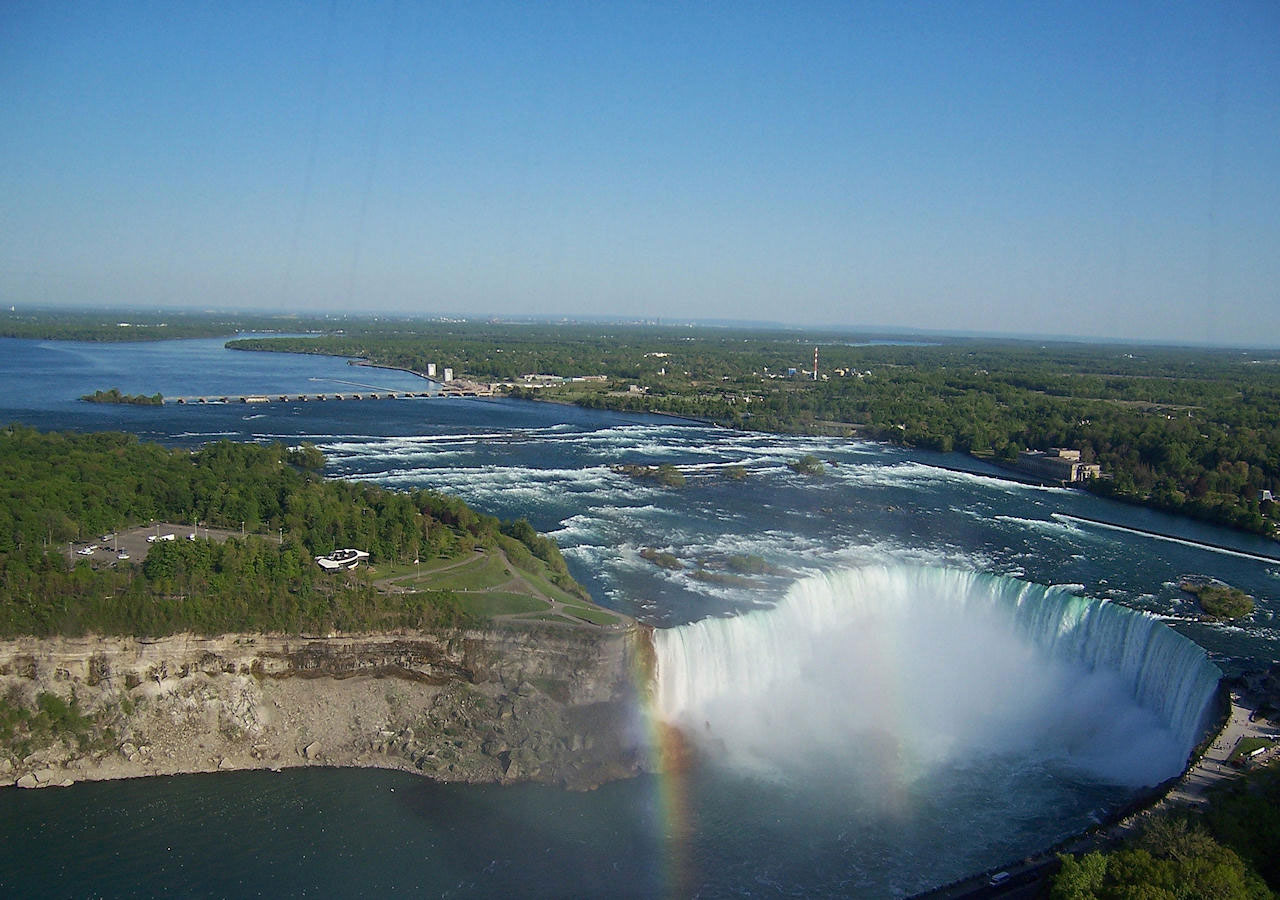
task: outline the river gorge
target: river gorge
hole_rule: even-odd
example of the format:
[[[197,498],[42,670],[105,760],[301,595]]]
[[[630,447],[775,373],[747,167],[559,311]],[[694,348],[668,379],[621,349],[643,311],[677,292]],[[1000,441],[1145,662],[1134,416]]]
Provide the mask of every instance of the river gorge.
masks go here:
[[[273,377],[273,358],[195,340],[144,349],[11,341],[0,380],[48,377],[49,400],[10,391],[0,417],[46,427],[119,428],[179,446],[224,438],[319,444],[334,476],[455,493],[485,513],[527,519],[559,542],[574,574],[600,603],[645,623],[634,632],[467,638],[384,636],[350,639],[220,638],[216,649],[190,638],[107,650],[110,690],[147,698],[132,715],[188,715],[219,736],[189,749],[207,775],[77,784],[63,791],[7,791],[1,884],[31,890],[22,860],[38,852],[59,859],[57,891],[153,894],[185,877],[199,894],[409,891],[453,896],[821,894],[901,897],[1038,850],[1089,826],[1181,769],[1205,719],[1218,669],[1232,675],[1276,658],[1279,566],[1269,543],[1061,489],[1007,483],[976,462],[860,442],[740,433],[656,417],[626,416],[516,401],[448,399],[186,408],[105,408],[64,399],[110,384],[127,393],[313,392],[350,374],[341,360],[288,358]],[[107,691],[94,646],[6,648],[6,684]],[[1208,574],[1244,588],[1259,600],[1252,618],[1230,627],[1201,621],[1176,584],[1183,573]],[[158,742],[143,730],[108,753],[112,766],[156,766]],[[616,466],[674,464],[688,481],[678,490],[618,473]],[[806,477],[786,464],[809,452],[824,460],[825,474]],[[433,774],[328,768],[343,761]],[[322,712],[343,727],[322,734]],[[437,764],[450,739],[457,758]],[[680,742],[657,722],[679,725]]]

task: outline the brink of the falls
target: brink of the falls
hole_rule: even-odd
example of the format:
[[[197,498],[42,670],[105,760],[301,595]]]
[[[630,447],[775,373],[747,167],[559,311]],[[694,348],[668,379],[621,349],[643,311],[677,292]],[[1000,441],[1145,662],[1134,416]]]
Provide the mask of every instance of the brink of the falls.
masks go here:
[[[1205,729],[1220,673],[1199,647],[1149,614],[1013,578],[945,568],[890,566],[836,571],[799,580],[776,607],[727,618],[710,619],[655,633],[657,716],[678,727],[713,759],[772,778],[820,781],[871,794],[929,778],[934,771],[998,758],[1001,765],[1046,767],[1054,777],[1136,786],[1155,784],[1180,773]]]

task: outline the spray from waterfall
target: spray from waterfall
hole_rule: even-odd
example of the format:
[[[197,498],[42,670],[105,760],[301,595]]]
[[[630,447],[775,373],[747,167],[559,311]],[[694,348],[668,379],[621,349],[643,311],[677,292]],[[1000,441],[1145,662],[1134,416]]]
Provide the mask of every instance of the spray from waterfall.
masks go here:
[[[679,727],[713,759],[781,778],[842,780],[866,785],[901,784],[925,778],[938,769],[998,758],[1013,766],[1039,766],[1116,785],[1153,784],[1178,774],[1203,733],[1220,674],[1198,646],[1148,614],[1012,578],[951,569],[901,566],[861,568],[817,576],[797,582],[777,607],[656,632],[656,713]]]

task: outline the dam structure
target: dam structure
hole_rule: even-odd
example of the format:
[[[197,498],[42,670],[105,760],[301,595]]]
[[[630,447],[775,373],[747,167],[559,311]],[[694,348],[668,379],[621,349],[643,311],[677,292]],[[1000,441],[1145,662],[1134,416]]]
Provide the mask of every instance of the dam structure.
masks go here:
[[[435,392],[423,392],[370,390],[358,391],[314,393],[242,394],[188,396],[164,397],[164,404],[185,405],[256,404],[300,402],[313,402],[425,398],[436,396]]]

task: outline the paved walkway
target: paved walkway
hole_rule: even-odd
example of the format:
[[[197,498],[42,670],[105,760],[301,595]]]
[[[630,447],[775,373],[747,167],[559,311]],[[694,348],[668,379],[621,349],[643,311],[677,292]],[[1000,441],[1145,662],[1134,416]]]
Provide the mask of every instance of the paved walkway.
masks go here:
[[[1269,720],[1256,716],[1253,710],[1240,704],[1241,698],[1233,693],[1231,699],[1231,712],[1227,723],[1204,756],[1156,808],[1163,809],[1178,805],[1204,805],[1207,801],[1206,794],[1210,788],[1222,782],[1239,776],[1242,771],[1226,763],[1240,742],[1247,737],[1274,739],[1278,730]],[[1277,751],[1273,749],[1260,756],[1270,758]]]

